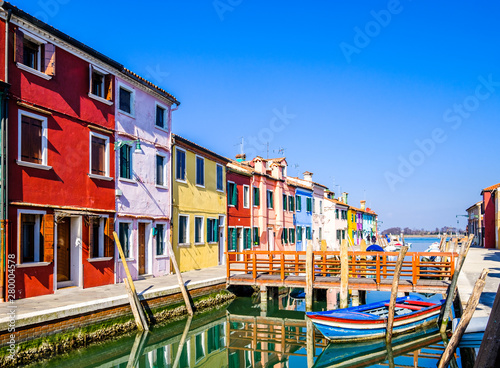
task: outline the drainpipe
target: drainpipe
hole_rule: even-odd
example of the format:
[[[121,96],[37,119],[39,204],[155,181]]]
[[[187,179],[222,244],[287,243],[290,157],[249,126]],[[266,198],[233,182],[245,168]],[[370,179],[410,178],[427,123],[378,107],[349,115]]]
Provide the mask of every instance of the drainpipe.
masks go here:
[[[254,225],[253,220],[253,216],[254,204],[253,206],[254,201],[253,197],[254,179],[255,178],[253,174],[252,175],[251,185],[250,192],[250,205],[251,225],[251,229],[252,245],[252,249],[254,248],[255,244],[253,237],[254,235],[254,229],[253,231]],[[260,247],[260,241],[259,243],[259,249]]]
[[[170,154],[170,159],[171,161],[169,166],[170,174],[170,179],[171,183],[169,191],[169,205],[170,209],[169,220],[169,243],[170,241],[172,251],[174,251],[173,246],[172,220],[173,216],[173,197],[172,193],[174,184],[173,173],[173,155],[175,143],[176,142],[172,142],[172,112],[177,110],[180,106],[177,103],[175,108],[171,108],[170,113],[170,128],[169,132]],[[170,260],[169,274],[172,274],[172,255],[170,255],[169,262]]]

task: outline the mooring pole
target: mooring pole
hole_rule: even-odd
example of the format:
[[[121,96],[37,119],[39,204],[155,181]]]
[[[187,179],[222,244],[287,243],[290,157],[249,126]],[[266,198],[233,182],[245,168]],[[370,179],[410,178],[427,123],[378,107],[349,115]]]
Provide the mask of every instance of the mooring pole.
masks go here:
[[[340,299],[340,308],[343,309],[348,307],[348,277],[349,273],[348,260],[348,245],[346,240],[343,240],[341,244],[340,254],[341,270],[341,276]]]
[[[190,329],[193,317],[192,315],[188,315],[183,333],[181,337],[177,351],[175,358],[174,363],[172,367],[175,368],[179,365],[181,354],[182,356],[182,351],[184,347],[186,339]],[[230,322],[226,324],[230,325]]]
[[[500,367],[500,284],[499,286],[491,312],[481,345],[475,363],[474,368],[491,368]]]
[[[473,238],[473,234],[471,234],[468,239],[467,243],[464,245],[462,245],[459,257],[457,262],[457,266],[453,275],[448,291],[444,308],[442,310],[438,324],[440,327],[440,332],[445,332],[448,324],[450,311],[451,309],[460,272],[464,263]]]
[[[174,267],[178,282],[186,307],[188,314],[192,316],[194,314],[193,311],[187,290],[183,281],[176,259],[171,243],[167,240],[167,248],[170,255],[170,258]]]
[[[310,318],[306,318],[306,325],[307,329],[306,342],[307,364],[307,368],[312,368],[314,365],[314,353],[315,349],[314,332],[314,326],[311,319]]]
[[[445,368],[448,364],[466,329],[472,317],[479,302],[480,297],[485,285],[485,279],[489,271],[490,270],[484,268],[479,278],[476,282],[472,293],[468,301],[464,312],[457,327],[448,344],[438,364],[438,368]]]
[[[393,280],[391,291],[391,295],[390,302],[388,309],[388,314],[386,336],[386,341],[389,345],[392,341],[393,327],[394,320],[395,306],[397,297],[397,293],[399,284],[399,280],[402,267],[405,256],[408,250],[408,246],[403,245],[400,250],[396,263]]]
[[[312,242],[306,239],[306,288],[305,292],[306,296],[306,311],[312,311],[313,301],[313,279],[314,267],[313,263],[314,263],[313,255]]]

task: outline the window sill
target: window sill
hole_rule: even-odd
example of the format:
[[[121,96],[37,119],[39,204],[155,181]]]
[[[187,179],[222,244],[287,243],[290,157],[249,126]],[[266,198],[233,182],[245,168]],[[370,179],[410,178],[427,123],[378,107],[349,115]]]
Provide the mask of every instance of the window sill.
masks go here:
[[[194,244],[198,246],[203,245],[205,245],[205,242],[195,242]]]
[[[121,114],[125,115],[131,118],[134,118],[135,120],[135,115],[132,114],[121,110],[121,109],[118,108],[118,112]]]
[[[225,191],[222,189],[216,189],[217,192],[224,193],[225,195]]]
[[[104,176],[88,173],[88,176],[92,179],[96,179],[108,181],[112,181],[113,179],[112,177]]]
[[[25,65],[18,62],[17,61],[16,65],[19,69],[23,70],[40,77],[44,79],[48,80],[52,79],[52,76],[50,76],[44,73]]]
[[[160,185],[156,184],[155,187],[159,189],[166,190],[170,189],[166,186],[162,185]]]
[[[17,263],[16,268],[21,268],[36,267],[40,267],[47,266],[51,264],[50,262],[34,262],[32,263],[28,263],[18,264]]]
[[[176,179],[176,182],[187,184],[187,181],[185,180],[180,179]]]
[[[135,258],[126,258],[125,261],[128,262],[134,262],[135,260]]]
[[[218,242],[214,242],[216,241],[212,242],[208,242],[209,246],[210,244],[214,245],[218,244]]]
[[[178,247],[190,247],[191,244],[189,243],[180,243],[179,242]]]
[[[136,185],[138,184],[137,181],[133,180],[134,179],[123,178],[119,178],[119,179],[120,182],[124,182]]]
[[[39,164],[28,162],[23,161],[19,160],[16,160],[16,163],[20,166],[28,167],[33,168],[44,170],[51,170],[52,168],[52,166],[42,165],[44,164]]]
[[[168,259],[171,258],[167,255],[158,255],[157,254],[156,259]]]
[[[155,128],[164,132],[169,133],[169,130],[167,128],[161,127],[155,124]]]
[[[109,261],[113,259],[113,257],[100,257],[96,258],[88,258],[87,261],[90,262],[94,262]]]
[[[195,183],[196,187],[205,189],[205,185],[196,184]]]
[[[93,94],[89,92],[88,95],[91,98],[95,100],[105,104],[109,106],[113,105],[113,102],[104,98],[101,97]]]

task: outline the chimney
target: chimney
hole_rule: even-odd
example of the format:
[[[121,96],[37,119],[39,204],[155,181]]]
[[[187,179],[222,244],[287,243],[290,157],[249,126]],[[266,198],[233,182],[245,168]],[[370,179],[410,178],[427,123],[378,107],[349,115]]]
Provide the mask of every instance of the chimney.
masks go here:
[[[343,203],[348,204],[348,194],[347,192],[343,192],[342,195],[343,200],[342,201]]]
[[[244,154],[237,154],[235,157],[237,162],[241,162],[246,161],[246,154],[242,153]]]
[[[361,200],[360,203],[360,207],[362,211],[363,209],[363,212],[366,208],[366,202],[365,200]]]
[[[305,181],[312,182],[312,179],[313,173],[307,171],[303,173],[303,177]]]

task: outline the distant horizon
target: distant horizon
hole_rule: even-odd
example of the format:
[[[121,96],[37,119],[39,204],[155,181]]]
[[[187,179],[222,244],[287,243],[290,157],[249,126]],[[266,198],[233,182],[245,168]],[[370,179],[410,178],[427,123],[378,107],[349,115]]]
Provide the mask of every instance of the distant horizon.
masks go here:
[[[378,215],[381,228],[389,228],[405,222],[411,228],[457,227],[457,215],[466,215],[466,209],[480,200],[481,189],[499,182],[500,163],[496,154],[500,98],[500,51],[498,45],[500,3],[490,2],[480,5],[447,1],[434,4],[404,0],[398,1],[314,2],[304,6],[303,2],[211,1],[197,4],[154,0],[147,3],[142,16],[130,11],[135,2],[111,0],[105,2],[25,1],[13,0],[12,4],[113,59],[174,95],[182,104],[173,114],[173,132],[232,159],[240,152],[242,136],[247,157],[268,154],[287,157],[290,175],[298,176],[305,171],[314,172],[313,180],[327,186],[337,194],[349,192],[349,203],[356,207],[363,198]],[[98,5],[100,14],[113,14],[106,21],[106,33],[99,27],[90,27],[88,21],[96,16],[93,5]],[[467,219],[460,216],[459,228],[465,228]]]

